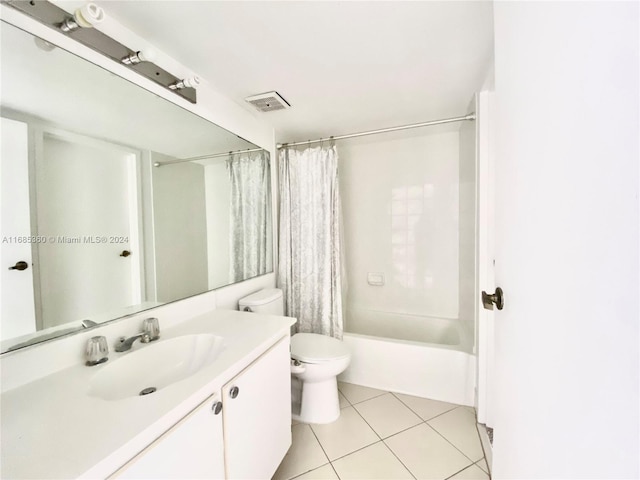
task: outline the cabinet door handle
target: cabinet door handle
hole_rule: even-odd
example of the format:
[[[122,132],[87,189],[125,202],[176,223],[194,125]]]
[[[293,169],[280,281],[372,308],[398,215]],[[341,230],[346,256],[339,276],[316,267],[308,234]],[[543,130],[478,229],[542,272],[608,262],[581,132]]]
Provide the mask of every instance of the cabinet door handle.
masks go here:
[[[212,411],[213,411],[215,415],[217,415],[222,411],[223,405],[221,401],[217,401],[213,403],[212,407]]]
[[[239,392],[239,388],[237,386],[233,386],[230,390],[230,396],[233,400],[234,399],[238,396]]]

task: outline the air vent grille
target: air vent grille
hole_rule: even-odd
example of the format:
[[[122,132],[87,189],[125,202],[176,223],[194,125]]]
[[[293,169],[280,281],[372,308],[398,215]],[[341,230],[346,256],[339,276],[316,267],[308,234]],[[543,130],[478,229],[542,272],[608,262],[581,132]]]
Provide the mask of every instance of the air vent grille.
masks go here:
[[[290,107],[290,104],[280,95],[276,91],[272,91],[252,96],[245,98],[246,101],[254,106],[258,110],[262,112],[267,112],[285,109]]]

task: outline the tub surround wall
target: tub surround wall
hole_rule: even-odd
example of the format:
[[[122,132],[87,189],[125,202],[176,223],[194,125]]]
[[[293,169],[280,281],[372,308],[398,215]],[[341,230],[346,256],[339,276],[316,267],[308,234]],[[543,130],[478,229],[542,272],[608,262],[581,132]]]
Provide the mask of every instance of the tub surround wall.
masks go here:
[[[343,209],[349,307],[448,318],[458,318],[458,216],[459,212],[458,131],[422,134],[412,132],[389,139],[383,136],[346,141],[339,146],[340,163],[339,170]],[[384,273],[384,286],[373,286],[368,283],[367,275],[370,271]]]
[[[476,164],[476,135],[477,121],[473,122],[463,122],[460,126],[459,188],[459,318],[461,323],[472,340],[471,348],[475,345],[474,336],[476,329],[476,314],[479,297],[476,285],[476,216],[477,181]],[[476,111],[475,99],[469,107],[468,112]]]
[[[208,273],[207,264],[201,260],[208,255],[206,213],[202,206],[205,202],[204,166],[191,162],[152,169],[153,181],[153,208],[155,252],[155,261],[157,300],[161,302],[173,301],[197,292],[208,291]],[[152,162],[170,161],[174,158],[153,152]]]
[[[229,282],[231,257],[228,253],[230,244],[230,212],[231,184],[228,177],[226,162],[220,161],[204,166],[206,198],[207,234],[207,244],[209,272],[209,287],[227,284]]]

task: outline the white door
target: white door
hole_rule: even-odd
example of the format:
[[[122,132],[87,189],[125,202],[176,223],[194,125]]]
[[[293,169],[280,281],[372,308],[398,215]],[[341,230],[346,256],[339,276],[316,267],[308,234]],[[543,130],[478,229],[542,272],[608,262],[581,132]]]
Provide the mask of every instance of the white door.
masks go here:
[[[225,455],[226,479],[264,479],[271,478],[291,445],[291,399],[289,337],[283,339],[237,376],[223,388]]]
[[[495,293],[494,242],[494,215],[495,211],[494,200],[494,177],[495,119],[495,96],[493,92],[483,91],[476,96],[476,138],[478,197],[477,195],[478,223],[477,239],[478,267],[478,293],[478,323],[477,404],[477,422],[493,428],[493,410],[496,404],[493,396],[495,392],[494,335],[494,310],[483,308],[481,292],[485,291],[490,294]]]
[[[41,152],[37,152],[37,211],[38,235],[50,239],[39,245],[39,262],[43,324],[45,328],[87,318],[94,318],[110,311],[117,315],[118,309],[140,303],[141,295],[139,263],[141,254],[137,241],[137,222],[136,156],[111,144],[75,135],[43,133]]]
[[[633,2],[496,2],[494,6],[497,127],[496,178],[496,282],[505,292],[505,310],[495,312],[497,384],[493,457],[493,478],[639,478],[639,391],[638,224],[639,158],[638,139],[639,3]]]
[[[28,129],[26,123],[1,118],[1,150],[0,154],[1,164],[0,170],[1,186],[1,224],[2,228],[1,239],[1,297],[2,307],[1,312],[0,339],[7,339],[35,332],[36,328],[34,302],[31,227],[28,166]]]

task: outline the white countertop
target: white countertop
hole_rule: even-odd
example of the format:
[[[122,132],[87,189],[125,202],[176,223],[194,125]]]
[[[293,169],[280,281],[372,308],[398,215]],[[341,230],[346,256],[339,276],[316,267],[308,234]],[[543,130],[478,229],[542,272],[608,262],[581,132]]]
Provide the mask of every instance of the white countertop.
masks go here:
[[[106,478],[232,378],[278,340],[289,333],[289,328],[295,322],[292,318],[224,310],[216,310],[163,330],[161,321],[161,340],[188,334],[211,333],[224,337],[226,346],[224,350],[214,362],[188,378],[161,389],[151,395],[133,397],[121,400],[107,401],[87,395],[90,378],[105,367],[127,353],[115,353],[110,345],[109,361],[105,364],[92,367],[77,365],[6,392],[1,395],[1,477],[14,479],[23,478]],[[147,346],[136,342],[132,351]]]

